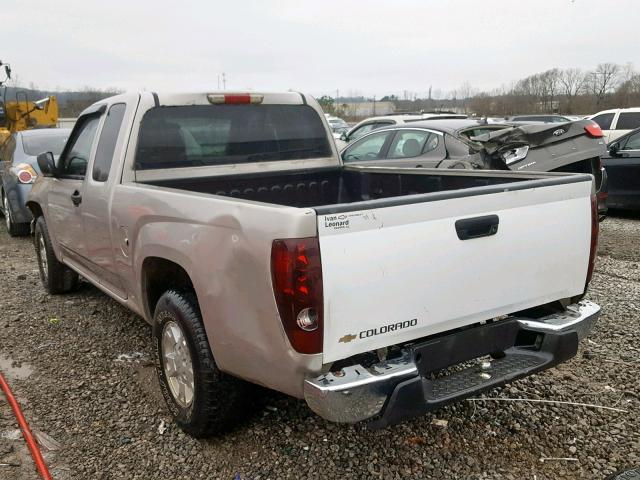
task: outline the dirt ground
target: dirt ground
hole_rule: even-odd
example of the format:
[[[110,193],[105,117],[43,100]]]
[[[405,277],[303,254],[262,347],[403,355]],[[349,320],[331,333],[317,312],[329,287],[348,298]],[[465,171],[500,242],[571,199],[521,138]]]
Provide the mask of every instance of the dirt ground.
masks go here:
[[[331,424],[317,417],[301,401],[274,394],[265,394],[264,407],[251,411],[235,431],[221,438],[197,441],[183,434],[172,422],[161,397],[152,367],[150,330],[146,323],[86,283],[74,294],[50,297],[41,288],[30,238],[13,239],[0,228],[0,369],[7,377],[33,429],[49,436],[43,449],[55,479],[300,479],[305,478],[376,479],[602,479],[619,468],[640,464],[640,317],[640,217],[610,217],[601,224],[600,255],[589,296],[603,307],[603,315],[575,358],[560,367],[486,393],[486,397],[578,402],[613,408],[617,410],[519,401],[466,401],[383,431],[371,431],[361,424],[353,426]],[[4,398],[0,394],[0,479],[32,480],[37,476]]]

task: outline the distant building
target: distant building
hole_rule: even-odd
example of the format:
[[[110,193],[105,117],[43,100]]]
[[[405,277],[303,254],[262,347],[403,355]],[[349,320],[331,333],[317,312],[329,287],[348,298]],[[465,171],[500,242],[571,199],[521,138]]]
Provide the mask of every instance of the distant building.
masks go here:
[[[376,102],[364,101],[366,102],[340,102],[340,110],[342,110],[346,116],[352,119],[359,119],[374,116],[392,114],[395,112],[395,106],[393,102],[386,101]]]

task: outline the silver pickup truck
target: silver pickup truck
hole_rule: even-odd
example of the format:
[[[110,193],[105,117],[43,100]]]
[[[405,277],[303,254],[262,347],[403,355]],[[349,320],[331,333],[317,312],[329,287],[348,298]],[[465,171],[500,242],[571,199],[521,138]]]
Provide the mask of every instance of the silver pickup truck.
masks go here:
[[[43,176],[35,183],[27,204],[33,215],[34,242],[43,284],[51,294],[73,291],[81,276],[147,320],[153,327],[160,387],[177,424],[194,436],[222,432],[242,415],[253,383],[305,399],[310,408],[326,419],[339,422],[369,421],[374,428],[390,425],[484,390],[547,368],[571,358],[599,313],[598,305],[582,300],[593,271],[598,225],[592,176],[585,174],[343,167],[328,125],[316,100],[299,93],[214,93],[165,95],[146,92],[120,95],[96,103],[81,114],[58,161],[48,152],[37,157]]]

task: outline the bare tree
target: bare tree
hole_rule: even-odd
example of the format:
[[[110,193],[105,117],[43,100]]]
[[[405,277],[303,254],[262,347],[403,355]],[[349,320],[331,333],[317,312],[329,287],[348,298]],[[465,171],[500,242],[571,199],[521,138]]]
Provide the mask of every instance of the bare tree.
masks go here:
[[[626,80],[619,85],[612,99],[618,107],[628,107],[640,104],[640,74],[635,73],[628,76]]]
[[[543,108],[548,111],[553,111],[557,110],[556,96],[558,91],[559,83],[559,78],[561,73],[559,69],[555,68],[544,72],[539,76],[541,87],[542,99],[541,99]]]
[[[589,87],[596,100],[596,105],[600,105],[606,97],[618,84],[621,70],[619,65],[611,63],[600,63],[594,71],[589,74]]]
[[[620,78],[620,83],[627,82],[637,75],[637,74],[632,63],[628,61],[622,68],[621,66]]]
[[[560,92],[566,97],[566,113],[572,113],[574,100],[584,89],[586,80],[586,76],[584,72],[577,68],[571,68],[562,70],[559,76]]]
[[[457,90],[458,95],[462,103],[462,106],[465,114],[467,113],[468,105],[471,98],[473,94],[473,88],[469,81],[465,81]]]

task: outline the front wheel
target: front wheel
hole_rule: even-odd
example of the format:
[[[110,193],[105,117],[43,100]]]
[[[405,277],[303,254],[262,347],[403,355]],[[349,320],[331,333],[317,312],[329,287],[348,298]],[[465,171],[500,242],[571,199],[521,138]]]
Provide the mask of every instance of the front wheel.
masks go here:
[[[224,373],[218,369],[212,355],[197,301],[194,293],[170,290],[163,294],[156,305],[154,317],[154,336],[156,351],[156,368],[161,390],[169,409],[177,424],[186,432],[196,437],[205,437],[226,431],[245,415],[244,405],[247,399],[248,384]]]
[[[77,273],[62,263],[56,258],[55,254],[44,217],[41,216],[36,219],[35,229],[34,242],[41,280],[48,293],[53,294],[67,293],[76,289],[78,284],[79,278]]]

